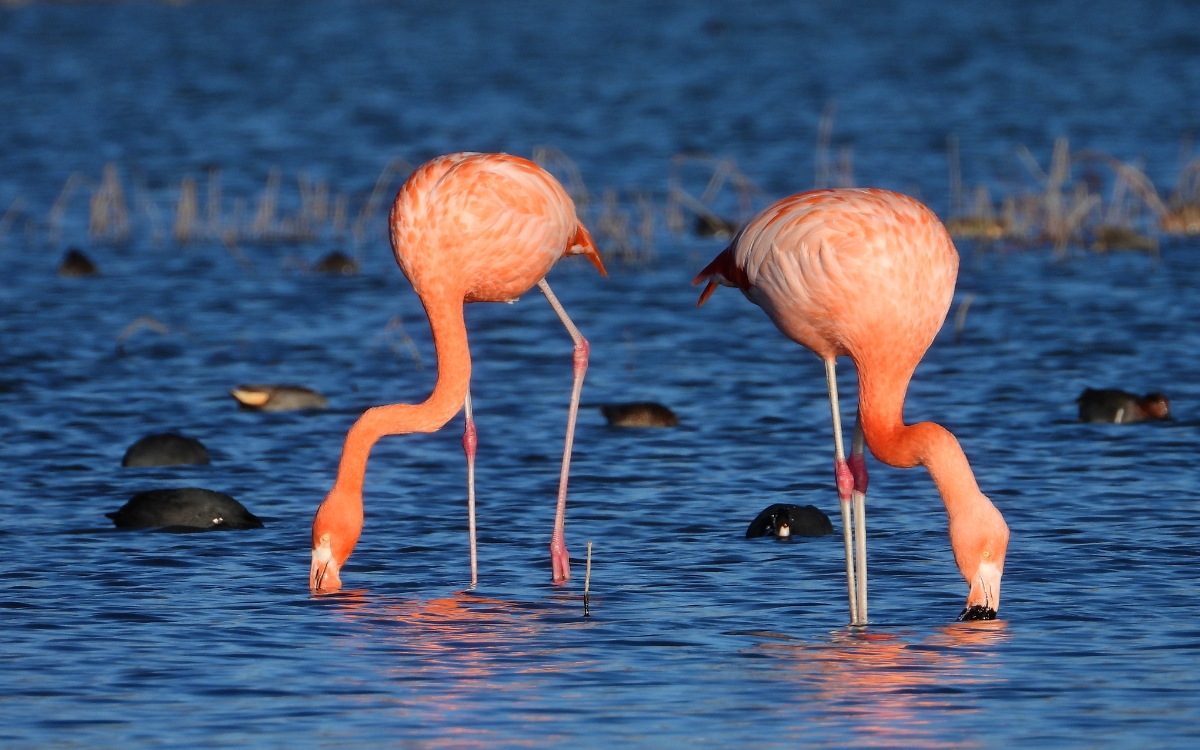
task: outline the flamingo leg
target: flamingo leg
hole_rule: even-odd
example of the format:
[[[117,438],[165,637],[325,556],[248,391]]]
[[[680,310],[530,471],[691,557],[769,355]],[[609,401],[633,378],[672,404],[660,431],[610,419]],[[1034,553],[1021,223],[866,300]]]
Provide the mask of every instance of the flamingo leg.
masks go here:
[[[865,463],[865,438],[861,423],[861,411],[856,416],[855,429],[852,441],[851,455],[848,460],[848,465],[854,481],[852,496],[853,516],[855,523],[856,563],[858,588],[857,597],[857,611],[858,619],[861,624],[866,624],[868,620],[867,611],[867,573],[866,550],[865,501],[868,479]]]
[[[835,360],[832,358],[825,361],[827,381],[832,414],[835,448],[835,472],[841,511],[846,562],[846,570],[849,607],[852,625],[859,624],[859,612],[856,595],[853,532],[852,528],[851,505],[854,479],[844,454],[835,369]]]
[[[554,582],[564,582],[570,579],[570,563],[564,536],[566,497],[571,455],[582,386],[588,363],[590,346],[574,324],[544,278],[537,284],[573,339],[574,344],[573,367],[573,386],[569,410],[554,527],[551,540],[551,554]]]
[[[472,590],[477,584],[477,553],[476,530],[475,495],[475,457],[477,445],[477,434],[473,414],[469,387],[465,400],[465,422],[463,440],[463,446],[467,462],[468,494],[468,518],[470,553],[471,583]]]

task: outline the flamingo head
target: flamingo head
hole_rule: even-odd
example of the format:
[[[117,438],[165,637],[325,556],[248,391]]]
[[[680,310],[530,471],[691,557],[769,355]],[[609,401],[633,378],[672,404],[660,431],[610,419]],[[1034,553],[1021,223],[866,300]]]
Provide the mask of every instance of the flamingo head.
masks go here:
[[[335,487],[329,494],[318,510],[312,527],[312,552],[310,572],[310,590],[315,593],[331,593],[341,590],[340,570],[350,555],[358,539],[362,525],[362,501],[360,493],[342,491]]]
[[[957,619],[964,621],[996,619],[1000,601],[1000,587],[1009,536],[1009,530],[998,510],[989,502],[969,518],[955,518],[951,520],[950,531],[955,557],[961,572],[970,586],[970,592],[964,609]]]

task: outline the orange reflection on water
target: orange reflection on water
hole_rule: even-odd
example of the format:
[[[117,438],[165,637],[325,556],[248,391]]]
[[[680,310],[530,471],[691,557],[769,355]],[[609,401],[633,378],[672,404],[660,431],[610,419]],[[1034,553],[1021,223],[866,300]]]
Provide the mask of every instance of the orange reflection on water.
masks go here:
[[[534,696],[548,681],[542,675],[588,666],[580,661],[568,661],[561,648],[547,646],[542,636],[547,627],[568,628],[580,625],[569,622],[546,623],[542,616],[553,609],[463,592],[432,599],[401,600],[372,596],[363,590],[336,594],[337,612],[344,619],[353,640],[350,646],[372,661],[372,672],[416,687],[389,699],[403,717],[419,716],[425,724],[437,727],[437,737],[421,741],[430,747],[487,747],[512,738],[497,734],[478,719],[482,694],[509,692],[519,706],[522,694]],[[533,725],[553,718],[532,706],[520,716],[523,722]],[[378,705],[381,696],[375,690],[365,695],[346,697]]]
[[[855,731],[855,743],[867,746],[892,746],[933,748],[977,746],[986,738],[945,739],[946,732],[936,724],[940,714],[978,710],[959,696],[964,689],[992,681],[988,673],[998,665],[989,648],[1009,638],[1005,621],[994,621],[948,624],[926,638],[917,640],[890,633],[842,631],[825,644],[796,644],[777,640],[758,645],[781,664],[781,672],[792,681],[806,703],[815,699],[826,705],[820,723]]]

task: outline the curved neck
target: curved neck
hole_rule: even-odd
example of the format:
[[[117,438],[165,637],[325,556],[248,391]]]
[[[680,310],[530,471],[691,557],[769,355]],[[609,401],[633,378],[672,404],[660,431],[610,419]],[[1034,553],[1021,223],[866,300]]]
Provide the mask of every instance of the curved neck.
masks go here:
[[[944,502],[951,521],[961,515],[975,511],[982,504],[991,507],[991,502],[981,493],[963,450],[954,435],[938,424],[927,422],[906,426],[903,421],[903,407],[911,370],[902,377],[895,377],[895,373],[859,366],[860,413],[866,442],[877,459],[888,465],[904,468],[922,465],[927,468]]]
[[[333,495],[361,496],[367,462],[370,450],[379,439],[386,435],[436,431],[446,424],[463,406],[470,382],[471,364],[461,299],[448,301],[443,297],[423,301],[430,322],[437,358],[438,376],[434,390],[426,401],[418,405],[402,404],[380,406],[369,409],[352,426],[345,439]]]

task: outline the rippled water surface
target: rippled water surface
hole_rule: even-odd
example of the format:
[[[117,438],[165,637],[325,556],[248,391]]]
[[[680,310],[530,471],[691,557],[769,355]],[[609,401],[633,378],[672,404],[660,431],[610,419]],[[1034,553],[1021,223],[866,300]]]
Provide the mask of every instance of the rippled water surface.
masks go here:
[[[948,324],[915,374],[905,418],[938,421],[956,433],[1012,531],[1000,621],[954,624],[967,591],[951,559],[942,505],[926,472],[870,465],[871,626],[848,629],[839,535],[786,542],[742,538],[748,521],[774,501],[837,509],[822,366],[735,291],[723,289],[699,311],[689,280],[722,244],[658,231],[656,258],[634,265],[613,261],[609,280],[574,259],[553,270],[549,281],[593,346],[585,402],[657,400],[678,411],[675,430],[613,430],[592,407],[581,412],[566,529],[574,580],[551,585],[548,544],[571,374],[571,341],[541,296],[468,308],[479,440],[480,586],[469,591],[460,416],[437,434],[385,438],[373,452],[366,484],[366,527],[336,596],[310,597],[307,580],[311,515],[331,484],[345,429],[371,404],[421,401],[433,387],[436,360],[420,304],[375,233],[361,243],[362,273],[334,278],[299,271],[338,243],[241,247],[241,262],[218,244],[154,242],[147,219],[127,245],[87,244],[86,200],[77,198],[52,241],[41,224],[71,171],[94,175],[111,159],[164,207],[181,175],[222,167],[229,193],[252,197],[270,168],[305,169],[362,198],[386,162],[467,148],[524,153],[548,143],[574,157],[590,186],[643,190],[661,203],[672,153],[695,149],[734,157],[770,198],[811,186],[817,117],[828,98],[838,100],[837,137],[854,144],[858,182],[919,192],[945,211],[945,134],[959,133],[969,179],[1016,185],[1022,177],[1011,149],[1024,142],[1044,160],[1055,135],[1144,162],[1155,181],[1172,181],[1181,133],[1200,124],[1200,12],[1183,4],[958,10],[947,18],[922,5],[660,4],[346,4],[25,5],[0,12],[0,211],[21,196],[25,208],[0,241],[0,436],[2,451],[0,742],[9,747],[126,745],[707,746],[1192,746],[1200,737],[1200,641],[1196,551],[1200,246],[1166,241],[1159,257],[980,252],[965,244],[956,305],[973,296],[960,336]],[[116,532],[104,516],[137,491],[195,485],[232,494],[266,522],[263,530],[201,534]],[[1079,425],[1073,400],[1087,386],[1167,391],[1176,419],[1153,425]],[[226,390],[240,382],[300,382],[329,396],[328,411],[274,414],[237,412]],[[141,435],[172,429],[203,440],[211,466],[122,470],[120,456]],[[95,278],[63,279],[53,272],[67,243],[80,243],[101,267]],[[582,616],[585,542],[594,542],[590,618]],[[842,365],[843,413],[853,414],[854,371]],[[117,336],[144,314],[167,328]],[[386,325],[397,314],[416,355]]]

